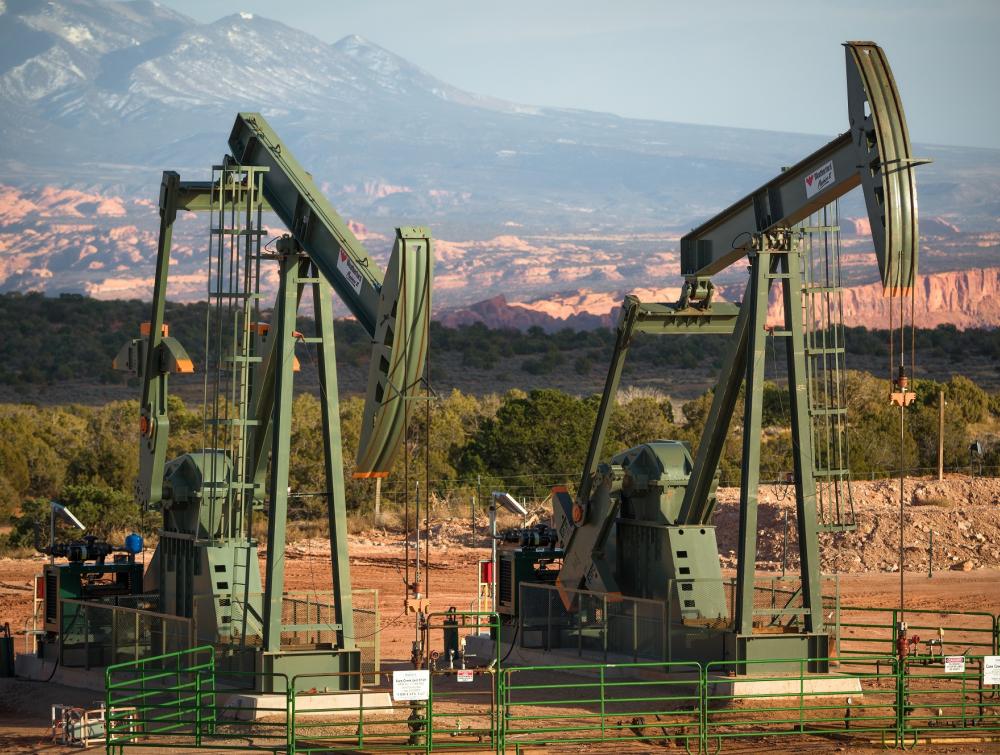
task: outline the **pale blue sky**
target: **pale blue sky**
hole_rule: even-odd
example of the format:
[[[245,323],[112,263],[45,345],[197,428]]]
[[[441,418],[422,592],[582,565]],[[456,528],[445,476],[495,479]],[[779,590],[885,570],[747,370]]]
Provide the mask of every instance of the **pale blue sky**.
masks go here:
[[[204,22],[241,10],[270,17],[331,42],[354,32],[393,51],[449,83],[468,90],[522,103],[609,111],[623,116],[831,135],[847,128],[842,42],[849,39],[876,40],[887,52],[902,96],[913,141],[1000,148],[1000,0],[703,0],[683,3],[666,0],[492,0],[281,0],[162,0],[167,5]]]

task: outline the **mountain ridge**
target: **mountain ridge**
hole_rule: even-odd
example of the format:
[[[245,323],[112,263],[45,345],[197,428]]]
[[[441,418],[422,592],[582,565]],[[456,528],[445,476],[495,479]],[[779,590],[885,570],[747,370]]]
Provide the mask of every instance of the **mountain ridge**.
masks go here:
[[[509,301],[503,293],[467,306],[442,309],[434,318],[451,328],[478,323],[494,329],[510,328],[522,330],[537,326],[549,333],[566,328],[585,330],[614,326],[617,322],[620,303],[626,294],[634,294],[643,302],[676,302],[680,294],[680,287],[631,288],[613,292],[569,291],[546,298],[528,301]],[[914,314],[917,328],[930,328],[949,323],[959,330],[1000,327],[1000,266],[981,269],[926,274],[918,276]],[[843,323],[846,327],[889,328],[889,308],[894,301],[884,296],[880,282],[844,287],[843,300]],[[768,323],[781,323],[782,307],[776,292],[772,292],[768,313]],[[742,295],[742,287],[732,286],[718,293],[722,299],[739,302]]]
[[[677,251],[679,236],[826,141],[820,136],[639,120],[589,111],[522,105],[458,89],[369,40],[348,33],[332,44],[267,17],[238,13],[204,24],[144,0],[124,4],[101,0],[22,0],[0,5],[0,117],[5,144],[0,161],[4,173],[0,209],[0,291],[86,292],[97,296],[144,296],[152,276],[157,216],[155,202],[162,169],[176,169],[186,179],[205,179],[223,154],[235,111],[260,109],[345,218],[371,229],[366,242],[377,260],[387,256],[394,225],[429,224],[438,242],[438,300],[442,309],[467,307],[501,294],[528,302],[543,301],[572,289],[611,298],[626,289],[679,282]],[[1000,151],[919,145],[917,152],[937,159],[918,173],[921,210],[928,219],[920,269],[933,273],[992,267],[1000,250]],[[182,300],[201,293],[205,222],[186,216],[176,225],[173,281]],[[872,282],[875,269],[865,228],[846,228],[866,216],[858,195],[842,201],[847,281],[852,286]],[[719,277],[720,286],[737,282],[742,272],[734,268]],[[844,122],[831,124],[830,139],[848,125]]]

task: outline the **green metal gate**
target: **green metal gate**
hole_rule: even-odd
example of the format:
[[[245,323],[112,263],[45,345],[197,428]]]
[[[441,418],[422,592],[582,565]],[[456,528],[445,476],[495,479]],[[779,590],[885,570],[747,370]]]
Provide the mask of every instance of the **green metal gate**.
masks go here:
[[[911,621],[948,624],[945,636],[978,643],[963,655],[922,653],[905,656],[852,651],[839,657],[784,661],[797,671],[780,674],[766,668],[775,662],[640,662],[503,666],[496,614],[445,612],[426,617],[424,658],[429,686],[426,700],[394,701],[386,675],[357,692],[336,692],[346,687],[331,674],[300,675],[290,680],[275,674],[271,686],[280,692],[249,715],[232,684],[233,672],[216,667],[216,649],[207,646],[109,666],[106,673],[107,752],[138,746],[170,749],[261,750],[277,752],[384,751],[515,751],[525,747],[610,748],[616,751],[672,745],[690,752],[717,752],[739,743],[761,749],[785,740],[805,749],[834,739],[855,746],[911,747],[925,743],[997,740],[1000,736],[1000,685],[987,684],[985,664],[995,657],[997,617],[982,614],[925,616],[912,612]],[[491,657],[467,669],[447,652],[463,633],[488,635]],[[806,672],[815,661],[827,662],[834,673],[819,677]],[[253,689],[255,673],[236,686]],[[980,636],[986,618],[991,634]]]

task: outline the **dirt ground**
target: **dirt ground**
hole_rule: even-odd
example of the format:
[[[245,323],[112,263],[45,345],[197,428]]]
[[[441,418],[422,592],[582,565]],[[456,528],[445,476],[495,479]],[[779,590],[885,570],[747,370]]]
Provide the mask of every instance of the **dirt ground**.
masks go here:
[[[932,502],[909,508],[909,526],[918,542],[907,559],[905,594],[907,607],[944,610],[983,611],[995,614],[1000,610],[1000,559],[993,557],[1000,542],[1000,485],[960,482],[957,494],[917,480],[908,488],[914,505],[920,495]],[[379,589],[382,624],[381,641],[384,670],[406,662],[416,635],[412,616],[403,612],[405,573],[403,536],[378,529],[351,537],[350,549],[354,587]],[[893,526],[889,513],[896,504],[888,487],[881,498],[867,493],[857,532],[845,537],[834,563],[847,568],[840,576],[841,601],[847,604],[885,607],[899,604],[899,573],[867,571],[892,558]],[[50,708],[54,701],[94,707],[98,694],[57,685],[0,679],[0,752],[63,752],[47,739]],[[475,610],[477,561],[489,555],[485,547],[475,548],[467,521],[439,521],[432,525],[432,548],[427,590],[434,612],[454,606],[461,610]],[[0,623],[9,622],[19,653],[24,651],[24,628],[30,626],[32,606],[31,578],[41,570],[44,559],[0,559]],[[287,550],[286,584],[288,589],[330,589],[328,546],[318,539],[291,544]],[[763,495],[761,527],[768,527],[762,540],[762,560],[772,560],[782,533],[774,534],[787,503],[777,489]],[[949,533],[930,579],[918,552],[923,546],[917,535],[925,525]],[[734,536],[726,513],[734,506],[730,493],[722,491],[718,518],[720,548]],[[959,745],[919,747],[923,752],[999,752],[998,745],[969,743]],[[820,740],[808,746],[819,753],[845,751],[844,743]],[[726,752],[759,752],[765,740],[755,740],[750,744],[726,744]],[[776,752],[801,752],[799,743],[774,740],[766,748]],[[481,528],[479,542],[486,545]]]

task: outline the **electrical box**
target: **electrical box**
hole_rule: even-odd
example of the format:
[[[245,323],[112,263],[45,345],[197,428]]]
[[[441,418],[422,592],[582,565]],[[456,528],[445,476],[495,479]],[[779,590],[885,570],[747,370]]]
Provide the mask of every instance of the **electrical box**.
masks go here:
[[[496,612],[502,615],[517,616],[520,583],[524,582],[554,584],[563,555],[563,550],[556,546],[556,532],[543,523],[533,528],[511,530],[503,534],[503,541],[497,548],[497,569]]]
[[[143,575],[143,565],[132,560],[123,558],[110,563],[90,563],[72,562],[64,564],[47,564],[44,568],[44,629],[48,632],[61,632],[60,619],[64,625],[70,614],[75,614],[76,608],[73,604],[62,606],[63,600],[105,600],[119,596],[138,595],[142,593]]]

